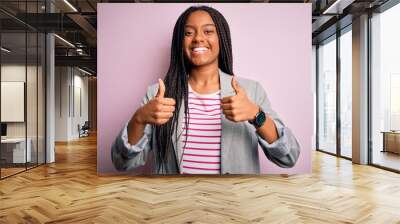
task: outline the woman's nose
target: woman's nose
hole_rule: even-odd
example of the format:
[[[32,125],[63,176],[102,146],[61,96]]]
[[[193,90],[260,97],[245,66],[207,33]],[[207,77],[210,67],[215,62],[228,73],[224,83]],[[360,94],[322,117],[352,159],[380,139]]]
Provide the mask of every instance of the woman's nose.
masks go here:
[[[193,40],[197,42],[205,41],[204,40],[204,36],[201,32],[197,32],[197,34],[195,34],[195,36]]]

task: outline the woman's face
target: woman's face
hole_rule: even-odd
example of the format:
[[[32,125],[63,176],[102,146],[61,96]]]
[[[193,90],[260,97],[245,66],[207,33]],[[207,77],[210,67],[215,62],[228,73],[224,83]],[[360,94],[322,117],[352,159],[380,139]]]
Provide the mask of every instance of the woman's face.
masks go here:
[[[184,52],[186,57],[192,65],[196,67],[209,65],[215,63],[218,67],[219,43],[218,36],[217,32],[216,27],[211,17],[207,12],[203,11],[195,11],[189,15],[185,26],[184,35]]]

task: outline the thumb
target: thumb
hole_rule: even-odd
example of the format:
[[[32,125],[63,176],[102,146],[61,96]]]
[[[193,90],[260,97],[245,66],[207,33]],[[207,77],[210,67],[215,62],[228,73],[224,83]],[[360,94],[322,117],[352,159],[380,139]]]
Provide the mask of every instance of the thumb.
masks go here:
[[[237,95],[243,92],[242,91],[242,90],[239,85],[235,77],[233,77],[232,80],[231,84]]]
[[[165,85],[162,79],[158,79],[159,86],[158,91],[156,97],[160,98],[164,98],[165,92]]]

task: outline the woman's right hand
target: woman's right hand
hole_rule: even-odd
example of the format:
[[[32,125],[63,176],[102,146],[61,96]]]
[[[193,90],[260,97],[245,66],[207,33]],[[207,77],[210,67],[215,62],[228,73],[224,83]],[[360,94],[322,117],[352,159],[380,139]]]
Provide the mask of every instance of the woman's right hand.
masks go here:
[[[164,98],[165,92],[165,85],[163,80],[159,79],[159,88],[156,96],[146,104],[137,110],[134,116],[134,118],[138,123],[143,124],[147,124],[162,125],[168,122],[172,117],[175,110],[175,100],[172,98]]]

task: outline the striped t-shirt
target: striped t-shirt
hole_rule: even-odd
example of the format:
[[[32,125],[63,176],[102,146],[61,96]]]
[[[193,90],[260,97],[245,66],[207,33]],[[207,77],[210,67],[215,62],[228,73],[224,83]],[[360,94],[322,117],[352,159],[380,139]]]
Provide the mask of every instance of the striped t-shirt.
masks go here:
[[[188,127],[185,126],[186,116],[183,119],[183,132],[181,139],[183,147],[182,168],[182,174],[220,174],[221,152],[221,116],[222,112],[221,107],[221,98],[220,91],[212,94],[203,94],[195,93],[189,85],[188,107],[189,119]]]

